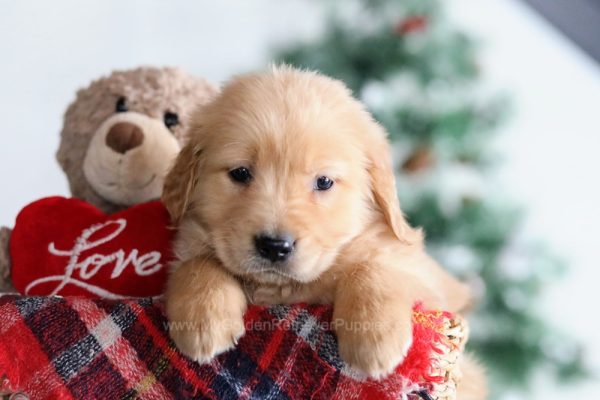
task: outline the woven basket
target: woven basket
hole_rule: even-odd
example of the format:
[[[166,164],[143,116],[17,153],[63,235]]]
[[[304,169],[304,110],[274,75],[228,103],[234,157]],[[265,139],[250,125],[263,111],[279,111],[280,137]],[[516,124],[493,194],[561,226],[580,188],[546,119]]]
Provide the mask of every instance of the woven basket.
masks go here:
[[[444,378],[438,383],[432,383],[428,389],[417,393],[420,397],[427,400],[455,400],[457,393],[457,387],[462,377],[462,373],[459,361],[467,341],[469,332],[467,323],[465,319],[458,315],[453,315],[444,319],[443,327],[440,331],[443,336],[442,344],[438,347],[440,351],[436,359],[432,362],[431,371],[431,376],[438,376]],[[412,318],[419,318],[419,314],[417,311]]]

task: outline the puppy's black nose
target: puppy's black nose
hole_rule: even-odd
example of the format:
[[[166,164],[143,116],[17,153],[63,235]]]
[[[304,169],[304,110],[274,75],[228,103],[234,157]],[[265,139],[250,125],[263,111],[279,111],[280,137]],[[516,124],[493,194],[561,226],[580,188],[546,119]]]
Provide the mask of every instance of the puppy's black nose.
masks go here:
[[[255,236],[254,242],[257,253],[263,258],[270,260],[271,262],[284,261],[289,258],[294,249],[294,242],[293,238],[287,235],[273,236],[263,235]]]

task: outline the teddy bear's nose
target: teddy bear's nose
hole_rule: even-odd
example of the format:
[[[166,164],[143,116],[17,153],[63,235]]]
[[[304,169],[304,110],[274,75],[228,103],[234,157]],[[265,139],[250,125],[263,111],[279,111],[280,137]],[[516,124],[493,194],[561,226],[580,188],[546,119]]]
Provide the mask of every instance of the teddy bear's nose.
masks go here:
[[[141,145],[144,139],[143,130],[134,124],[126,122],[122,122],[116,124],[111,127],[106,137],[106,145],[118,153],[124,154],[128,151],[133,149]]]

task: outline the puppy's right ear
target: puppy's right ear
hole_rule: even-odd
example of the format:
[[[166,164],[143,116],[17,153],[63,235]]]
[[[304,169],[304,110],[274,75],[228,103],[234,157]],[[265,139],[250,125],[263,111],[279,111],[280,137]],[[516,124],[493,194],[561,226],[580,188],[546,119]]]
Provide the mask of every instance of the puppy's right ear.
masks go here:
[[[391,150],[383,128],[371,120],[368,138],[364,145],[366,149],[369,162],[368,172],[370,177],[372,195],[377,207],[383,215],[387,224],[397,239],[406,244],[420,243],[422,240],[421,230],[412,228],[406,220],[400,208],[391,156]]]
[[[174,165],[166,176],[162,197],[162,201],[170,214],[173,224],[177,227],[186,212],[190,204],[190,199],[197,182],[199,171],[200,156],[202,151],[199,145],[188,143],[181,151],[175,161]]]

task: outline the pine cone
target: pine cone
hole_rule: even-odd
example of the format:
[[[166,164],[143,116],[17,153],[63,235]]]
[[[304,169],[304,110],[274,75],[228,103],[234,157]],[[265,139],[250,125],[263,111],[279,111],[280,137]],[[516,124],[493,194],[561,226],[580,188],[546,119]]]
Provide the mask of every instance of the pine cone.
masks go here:
[[[430,168],[434,163],[434,155],[432,149],[429,147],[420,147],[415,150],[412,153],[404,162],[401,167],[402,171],[409,173],[413,173],[421,171]]]

